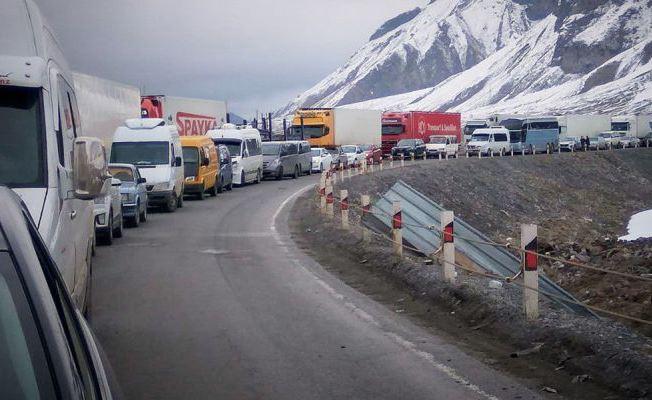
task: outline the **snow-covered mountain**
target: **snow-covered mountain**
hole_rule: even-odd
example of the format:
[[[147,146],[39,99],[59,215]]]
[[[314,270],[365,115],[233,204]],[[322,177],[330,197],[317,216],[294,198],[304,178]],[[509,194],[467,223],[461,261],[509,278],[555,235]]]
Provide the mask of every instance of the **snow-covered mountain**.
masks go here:
[[[346,64],[281,109],[279,115],[286,114],[301,106],[327,107],[355,103],[351,107],[406,110],[451,110],[480,115],[498,112],[540,113],[595,112],[652,112],[652,0],[433,0],[427,7],[405,13],[387,22],[372,37],[370,41],[353,55]]]

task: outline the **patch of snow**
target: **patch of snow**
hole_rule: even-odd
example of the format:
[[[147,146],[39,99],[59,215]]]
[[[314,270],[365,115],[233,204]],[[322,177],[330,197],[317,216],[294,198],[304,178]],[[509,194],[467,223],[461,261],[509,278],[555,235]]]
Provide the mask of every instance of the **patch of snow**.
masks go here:
[[[641,238],[648,238],[652,237],[652,210],[646,210],[633,215],[630,219],[627,227],[628,235],[623,236],[619,238],[619,240],[626,241],[630,241],[635,240]]]

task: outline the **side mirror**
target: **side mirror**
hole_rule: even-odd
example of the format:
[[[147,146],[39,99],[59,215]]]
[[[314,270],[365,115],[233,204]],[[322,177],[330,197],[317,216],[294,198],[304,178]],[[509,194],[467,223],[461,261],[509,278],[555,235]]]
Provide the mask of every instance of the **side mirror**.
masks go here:
[[[115,178],[111,178],[111,185],[115,187],[117,187],[121,186],[122,183],[121,180]]]
[[[209,160],[208,158],[203,158],[201,164],[203,166],[208,166],[210,161]]]
[[[108,173],[107,165],[104,148],[101,141],[97,138],[85,137],[80,137],[74,140],[73,157],[73,186],[74,196],[79,199],[86,200],[90,200],[100,196],[102,193],[104,182],[111,177]]]
[[[182,158],[180,156],[176,156],[174,162],[174,166],[178,167],[182,166]]]
[[[141,177],[137,179],[137,183],[140,184],[145,183],[147,182],[146,178]]]

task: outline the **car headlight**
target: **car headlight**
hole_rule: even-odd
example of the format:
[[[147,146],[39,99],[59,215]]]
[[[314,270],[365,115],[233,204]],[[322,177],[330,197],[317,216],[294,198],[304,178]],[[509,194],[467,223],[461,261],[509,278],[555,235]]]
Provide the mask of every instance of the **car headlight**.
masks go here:
[[[159,183],[154,185],[152,190],[155,191],[163,191],[168,190],[169,186],[169,183],[167,182],[162,182],[164,183]]]

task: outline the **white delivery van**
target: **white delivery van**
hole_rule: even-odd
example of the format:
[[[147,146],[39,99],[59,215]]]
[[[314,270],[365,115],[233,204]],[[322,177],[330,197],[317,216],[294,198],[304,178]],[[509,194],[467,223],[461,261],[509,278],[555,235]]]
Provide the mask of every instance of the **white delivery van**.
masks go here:
[[[242,127],[231,124],[224,124],[221,129],[213,130],[208,130],[207,135],[217,144],[222,144],[227,146],[231,155],[233,179],[233,183],[237,185],[243,185],[251,182],[258,183],[262,180],[263,170],[263,162],[261,138],[259,131],[251,126],[246,126]]]
[[[142,177],[146,179],[146,185],[148,196],[148,206],[161,206],[168,212],[172,212],[183,206],[184,173],[182,149],[176,125],[167,125],[163,119],[155,118],[147,119],[127,119],[124,124],[114,132],[110,163],[118,163],[133,164],[138,168]]]
[[[94,240],[93,199],[101,195],[102,187],[108,176],[104,151],[99,140],[82,136],[93,132],[82,132],[72,76],[61,50],[35,4],[30,0],[3,0],[0,16],[0,122],[0,184],[14,189],[26,204],[43,240],[47,245],[75,302],[84,310],[90,288],[91,258]]]
[[[483,155],[487,155],[496,154],[503,155],[510,151],[511,147],[510,142],[510,134],[509,130],[501,126],[496,126],[488,128],[480,128],[475,130],[467,144],[466,149],[468,154],[471,155],[480,153]]]

